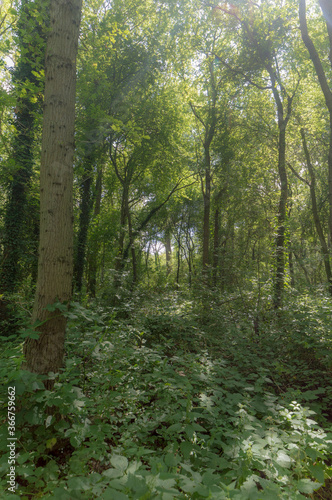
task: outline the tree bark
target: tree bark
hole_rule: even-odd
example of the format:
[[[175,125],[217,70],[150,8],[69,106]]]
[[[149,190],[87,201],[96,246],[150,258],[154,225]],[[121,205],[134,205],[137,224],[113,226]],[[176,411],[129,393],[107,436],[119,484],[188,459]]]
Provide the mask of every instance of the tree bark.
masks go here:
[[[172,255],[171,238],[170,231],[167,229],[166,228],[165,235],[165,242],[166,262],[166,275],[168,276],[171,274],[172,270],[172,265],[171,261]]]
[[[192,110],[194,115],[204,128],[204,135],[203,146],[204,152],[203,163],[204,169],[201,176],[201,184],[202,188],[204,212],[203,215],[203,231],[202,254],[202,268],[204,276],[204,281],[208,283],[208,270],[210,262],[209,247],[210,249],[210,219],[211,197],[211,183],[212,179],[211,164],[211,145],[214,138],[218,119],[216,108],[218,94],[217,87],[215,80],[214,65],[214,58],[209,63],[209,92],[210,96],[206,119],[204,120],[200,115],[194,105],[190,104]]]
[[[307,145],[306,140],[305,133],[304,129],[301,129],[301,135],[303,147],[306,159],[307,166],[310,177],[310,183],[304,179],[289,165],[292,171],[301,181],[309,186],[311,199],[313,217],[316,230],[320,243],[321,247],[321,252],[324,263],[325,271],[330,294],[332,295],[332,276],[328,246],[326,241],[320,219],[316,196],[316,181],[314,169],[312,165],[309,151]]]
[[[288,183],[286,167],[286,130],[292,111],[292,97],[287,96],[285,89],[279,84],[281,88],[281,92],[278,91],[277,84],[277,77],[270,63],[266,63],[266,68],[269,73],[271,79],[273,96],[277,107],[278,125],[279,134],[278,135],[278,170],[280,182],[280,194],[277,218],[276,253],[276,267],[274,293],[274,305],[276,309],[280,308],[282,304],[283,293],[285,278],[285,238],[287,214],[288,188]],[[284,102],[287,98],[287,105],[285,110]],[[284,99],[281,98],[281,94],[285,95]]]
[[[33,154],[35,119],[35,114],[41,107],[41,98],[35,102],[35,91],[33,96],[27,85],[27,81],[35,88],[41,85],[36,75],[36,70],[43,68],[45,45],[40,42],[45,39],[44,29],[37,23],[34,13],[34,5],[27,0],[23,0],[21,4],[18,25],[18,41],[21,54],[13,75],[13,83],[19,96],[16,105],[15,133],[12,146],[12,155],[15,165],[15,170],[13,174],[13,179],[9,187],[9,194],[4,216],[4,249],[0,275],[1,292],[13,293],[19,284],[23,270],[22,259],[27,250],[27,240],[25,230],[29,208],[27,195],[33,173]],[[29,23],[31,32],[27,41],[26,27]],[[33,242],[37,248],[38,239]],[[35,235],[33,230],[31,240]],[[48,13],[44,12],[46,18]]]
[[[329,233],[331,241],[332,239],[332,94],[323,66],[316,48],[309,35],[306,18],[306,0],[300,0],[299,5],[299,16],[301,33],[302,39],[309,53],[310,58],[315,68],[316,73],[324,96],[330,119],[330,133],[328,159],[328,176],[329,198]],[[332,66],[332,34],[331,19],[330,15],[332,10],[330,0],[320,0],[320,4],[326,21],[330,43],[330,56],[331,68]]]
[[[205,153],[204,157],[205,169],[205,185],[202,190],[203,190],[204,209],[203,222],[203,251],[202,260],[203,272],[207,273],[209,262],[210,231],[210,215],[211,193],[211,168],[210,147],[210,143],[205,143],[204,146]]]
[[[220,231],[220,209],[218,205],[215,210],[214,219],[214,238],[213,259],[213,283],[215,287],[217,285],[218,271],[219,263],[219,259]]]
[[[277,309],[282,305],[282,299],[285,276],[285,235],[287,212],[288,186],[286,168],[286,125],[283,119],[283,113],[278,108],[279,130],[278,159],[278,167],[280,183],[280,193],[279,206],[277,218],[276,252],[276,265],[275,288],[275,297],[274,304]]]
[[[133,274],[132,281],[132,286],[133,286],[138,282],[137,263],[136,252],[134,244],[134,238],[132,225],[130,207],[129,208],[129,203],[127,203],[126,210],[127,210],[128,232],[129,239],[129,243],[131,247],[132,261],[132,270]]]
[[[50,372],[59,372],[63,362],[66,319],[61,310],[49,311],[45,307],[58,301],[62,304],[67,304],[71,300],[73,268],[73,201],[72,197],[73,179],[74,132],[75,112],[76,60],[80,20],[82,4],[81,0],[50,0],[50,31],[47,42],[45,64],[45,88],[40,183],[40,233],[38,275],[32,322],[42,322],[36,330],[40,333],[38,340],[28,338],[24,346],[24,352],[27,370],[44,375]]]
[[[93,203],[91,189],[93,172],[93,155],[91,154],[86,156],[84,164],[84,177],[81,184],[81,200],[80,205],[79,228],[77,237],[74,266],[74,283],[78,292],[81,292],[83,281],[83,277],[86,249],[86,245],[90,218],[90,214]]]
[[[87,287],[90,297],[95,297],[96,295],[97,280],[98,256],[100,245],[97,238],[95,236],[90,243],[88,253],[88,280]],[[95,188],[95,202],[93,214],[93,220],[97,220],[100,213],[101,208],[102,188],[102,168],[98,168],[97,177]]]

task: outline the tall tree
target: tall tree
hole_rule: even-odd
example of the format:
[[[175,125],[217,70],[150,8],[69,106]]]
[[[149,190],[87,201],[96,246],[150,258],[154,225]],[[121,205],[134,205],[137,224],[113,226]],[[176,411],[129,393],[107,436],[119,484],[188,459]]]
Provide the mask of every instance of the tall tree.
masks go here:
[[[304,43],[309,53],[310,58],[314,66],[320,86],[322,90],[329,115],[330,125],[330,131],[328,155],[328,179],[329,213],[329,227],[330,239],[332,242],[332,91],[329,85],[329,80],[326,72],[319,54],[313,41],[309,34],[308,30],[306,14],[306,0],[299,0],[299,14],[301,34]],[[328,0],[319,0],[320,5],[325,19],[329,38],[329,57],[331,66],[332,68],[332,3]]]
[[[289,47],[291,28],[292,12],[282,11],[278,17],[274,11],[272,20],[271,15],[270,5],[264,6],[258,10],[256,4],[250,3],[249,13],[241,15],[238,9],[218,7],[223,13],[236,19],[242,30],[242,47],[237,68],[233,65],[231,71],[243,76],[250,83],[260,89],[271,89],[276,107],[278,130],[278,169],[280,189],[280,193],[277,216],[275,267],[274,304],[277,309],[281,306],[285,279],[286,253],[285,242],[287,214],[288,186],[286,163],[286,129],[291,116],[293,100],[299,84],[291,84],[293,90],[287,91],[285,81],[292,79],[292,73],[287,66],[287,59],[285,59],[285,46]],[[220,57],[224,64],[229,67],[225,57]],[[268,80],[264,77],[264,73],[268,75]]]
[[[205,118],[191,102],[191,108],[196,118],[201,124],[204,130],[203,134],[202,143],[204,152],[203,157],[203,171],[200,173],[204,207],[203,224],[202,264],[204,273],[206,273],[210,262],[209,256],[210,240],[210,222],[211,200],[212,167],[211,154],[211,146],[215,135],[218,122],[218,113],[216,108],[218,97],[218,84],[216,80],[214,56],[207,56],[208,74],[208,100],[206,114]]]
[[[21,264],[22,258],[27,249],[27,238],[23,237],[24,229],[27,222],[28,206],[28,191],[31,186],[31,181],[33,174],[34,152],[35,118],[36,113],[41,107],[42,85],[39,74],[43,67],[45,43],[45,30],[40,23],[40,10],[44,15],[44,26],[47,25],[47,13],[45,7],[45,2],[40,2],[40,8],[38,12],[35,4],[29,0],[23,0],[20,5],[17,32],[19,59],[13,74],[13,82],[17,99],[15,110],[15,131],[12,147],[12,158],[14,165],[11,181],[8,190],[8,200],[5,208],[3,241],[4,249],[0,276],[1,292],[14,292],[17,287],[20,278]]]
[[[40,237],[37,285],[32,319],[33,323],[40,321],[38,339],[27,338],[24,348],[27,370],[46,375],[49,371],[58,372],[63,362],[66,319],[59,309],[52,312],[46,308],[57,301],[65,305],[71,298],[73,267],[73,202],[72,198],[76,75],[76,60],[82,0],[50,0],[50,30],[47,41],[45,64],[45,91],[43,125],[40,183]]]
[[[298,174],[294,168],[290,165],[289,166],[295,176],[310,188],[310,192],[312,211],[315,227],[320,243],[322,256],[324,263],[325,271],[330,294],[332,295],[332,276],[329,252],[321,221],[317,202],[316,189],[316,177],[313,165],[310,156],[305,134],[304,128],[301,128],[301,137],[308,171],[310,179],[310,181],[308,181]]]

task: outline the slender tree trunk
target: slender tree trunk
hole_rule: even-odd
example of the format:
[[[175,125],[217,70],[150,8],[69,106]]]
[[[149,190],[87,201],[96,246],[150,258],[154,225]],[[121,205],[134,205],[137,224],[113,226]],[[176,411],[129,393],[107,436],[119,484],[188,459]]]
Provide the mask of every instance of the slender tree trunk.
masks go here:
[[[202,258],[203,272],[206,273],[208,269],[209,263],[209,256],[210,234],[210,215],[211,193],[211,167],[210,148],[210,144],[206,144],[204,147],[205,151],[205,184],[203,192],[204,207],[203,224],[203,253]]]
[[[215,210],[214,221],[214,238],[213,259],[213,283],[215,287],[217,284],[218,273],[219,259],[219,254],[220,234],[219,236],[220,228],[220,209],[218,205]]]
[[[317,204],[316,195],[316,181],[314,169],[311,162],[310,155],[307,145],[306,140],[305,133],[304,129],[301,129],[301,134],[303,147],[306,159],[306,162],[310,178],[310,183],[303,178],[289,165],[292,171],[301,181],[309,186],[312,206],[313,217],[316,230],[320,242],[321,248],[321,252],[324,263],[325,271],[326,276],[330,294],[332,295],[332,274],[330,262],[330,257],[327,243],[324,234],[320,219],[319,212]]]
[[[312,165],[308,148],[306,142],[305,133],[303,129],[301,130],[302,141],[311,182],[310,183],[310,192],[312,204],[312,208],[314,221],[317,234],[320,242],[322,255],[324,263],[325,271],[330,294],[332,295],[332,275],[331,271],[330,258],[328,248],[320,220],[319,213],[317,205],[315,183],[316,182],[314,170]],[[330,144],[332,146],[332,138]],[[332,213],[332,209],[330,213]],[[331,177],[332,180],[332,174]]]
[[[137,283],[138,279],[137,270],[137,264],[136,253],[134,243],[133,229],[132,226],[131,215],[130,210],[128,202],[126,207],[127,211],[128,231],[130,246],[131,246],[132,264],[133,277],[132,280],[132,286],[133,286]]]
[[[296,262],[298,263],[304,274],[306,281],[309,286],[311,286],[311,282],[308,271],[307,270],[300,256],[294,251],[293,252],[293,253],[295,257]]]
[[[293,257],[293,252],[291,251],[290,250],[288,255],[289,259],[289,269],[290,273],[291,283],[292,288],[296,287],[295,286],[295,278],[294,267],[293,260],[292,255]]]
[[[166,262],[166,273],[168,277],[171,273],[172,269],[171,260],[172,254],[171,241],[170,232],[167,230],[166,229],[165,236],[165,242]]]
[[[301,33],[302,39],[309,53],[310,58],[314,66],[325,100],[326,105],[329,112],[330,122],[330,133],[328,159],[328,175],[329,197],[329,236],[332,241],[332,94],[323,66],[316,48],[309,35],[306,18],[306,0],[299,0],[299,16]],[[332,27],[331,23],[332,5],[330,0],[320,0],[319,2],[325,18],[330,42],[330,53],[329,55],[332,68]]]
[[[92,206],[92,195],[91,191],[93,164],[93,155],[88,155],[85,159],[83,179],[81,185],[81,197],[80,208],[79,227],[76,244],[74,264],[74,283],[78,292],[81,292],[82,286],[85,261],[86,247],[88,231],[90,219],[90,214]]]
[[[214,57],[209,63],[209,82],[210,86],[209,91],[209,104],[207,116],[204,121],[193,104],[191,104],[191,108],[196,118],[204,126],[204,139],[203,143],[204,153],[204,172],[201,179],[204,209],[203,220],[202,264],[202,268],[204,277],[204,282],[208,284],[208,270],[210,262],[209,250],[210,244],[210,216],[211,194],[211,183],[212,179],[211,164],[211,145],[214,138],[218,119],[216,107],[218,94],[217,85],[215,80],[214,63]]]
[[[119,236],[117,253],[115,259],[115,271],[114,284],[115,288],[119,288],[121,285],[123,271],[125,266],[125,262],[128,256],[129,255],[124,256],[124,246],[126,230],[127,216],[127,210],[129,193],[128,188],[125,180],[122,184],[122,198],[121,202],[120,223]],[[130,248],[130,243],[128,249],[127,254]]]
[[[88,252],[88,293],[92,297],[96,297],[97,276],[98,260],[98,255],[100,244],[97,237],[91,239]],[[95,189],[95,203],[93,215],[93,220],[96,221],[100,213],[101,208],[102,186],[102,168],[98,168],[97,177]]]
[[[278,165],[280,184],[280,193],[279,206],[277,218],[276,252],[276,264],[275,287],[275,298],[274,303],[276,308],[280,307],[282,303],[282,299],[285,277],[285,236],[287,213],[288,185],[287,179],[285,154],[286,152],[286,123],[285,125],[282,115],[279,118],[279,141],[278,148],[279,152]]]
[[[176,284],[179,285],[180,275],[181,259],[181,255],[180,240],[178,241],[177,258],[177,269],[176,280]],[[179,237],[180,239],[180,236]]]
[[[277,218],[276,251],[275,268],[276,266],[274,290],[274,305],[276,309],[280,308],[282,304],[285,276],[285,255],[286,257],[285,240],[287,213],[288,189],[288,183],[286,165],[286,128],[291,115],[293,97],[288,96],[284,87],[280,84],[270,63],[268,61],[266,68],[270,75],[272,86],[272,90],[277,109],[279,135],[278,138],[278,169],[280,184],[280,194]],[[285,100],[287,103],[286,109],[284,109]],[[280,91],[278,90],[277,85],[279,85]]]
[[[40,335],[38,339],[28,338],[24,346],[24,352],[27,370],[42,374],[59,371],[63,362],[66,319],[61,310],[49,311],[45,307],[58,301],[62,304],[67,304],[71,300],[73,269],[73,199],[72,195],[73,173],[76,70],[76,59],[80,19],[82,4],[81,0],[50,0],[50,31],[47,42],[45,65],[45,90],[40,181],[40,234],[38,275],[32,322],[41,321],[38,331]]]

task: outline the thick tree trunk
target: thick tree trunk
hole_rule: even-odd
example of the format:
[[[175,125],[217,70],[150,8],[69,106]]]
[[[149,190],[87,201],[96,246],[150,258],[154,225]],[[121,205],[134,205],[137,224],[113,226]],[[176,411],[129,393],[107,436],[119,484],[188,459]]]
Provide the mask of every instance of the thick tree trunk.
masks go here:
[[[11,293],[15,291],[21,278],[22,262],[22,257],[26,251],[27,241],[23,236],[27,222],[28,205],[27,192],[30,186],[33,170],[33,153],[35,114],[41,107],[41,102],[35,102],[35,96],[28,90],[22,93],[22,87],[29,83],[35,88],[40,84],[35,72],[43,67],[43,62],[45,46],[40,42],[44,37],[43,29],[38,25],[33,12],[34,6],[30,1],[22,0],[20,10],[20,17],[18,23],[18,41],[21,54],[16,68],[13,74],[13,82],[19,97],[16,106],[15,134],[12,146],[15,169],[9,191],[8,201],[5,208],[4,221],[4,249],[0,275],[1,291]],[[28,40],[26,34],[27,22],[32,28]]]
[[[51,313],[45,307],[58,301],[64,305],[71,300],[73,268],[73,203],[72,196],[75,110],[76,60],[81,9],[82,5],[81,0],[50,0],[50,31],[47,42],[45,65],[45,91],[40,180],[40,233],[39,256],[37,285],[32,319],[33,323],[40,320],[42,324],[37,329],[40,334],[39,340],[28,338],[24,346],[24,352],[27,370],[42,374],[59,371],[63,362],[66,319],[59,309]]]

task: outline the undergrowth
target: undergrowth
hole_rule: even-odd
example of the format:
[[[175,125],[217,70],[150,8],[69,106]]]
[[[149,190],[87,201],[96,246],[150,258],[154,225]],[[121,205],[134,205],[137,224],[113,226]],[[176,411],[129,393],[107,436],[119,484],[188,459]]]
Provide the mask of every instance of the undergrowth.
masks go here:
[[[331,415],[331,324],[329,299],[304,295],[289,299],[287,308],[277,315],[266,303],[259,310],[249,296],[221,297],[214,294],[198,309],[196,299],[178,293],[155,295],[143,301],[139,294],[116,309],[95,303],[86,308],[75,302],[68,313],[68,326],[65,369],[55,379],[54,391],[44,390],[42,377],[20,370],[22,339],[3,339],[4,349],[1,354],[1,429],[0,490],[6,499],[8,467],[6,404],[7,386],[15,386],[17,400],[16,423],[16,494],[7,493],[10,499],[102,499],[107,500],[144,499],[216,499],[257,500],[325,498],[331,471],[332,435],[330,431]]]

